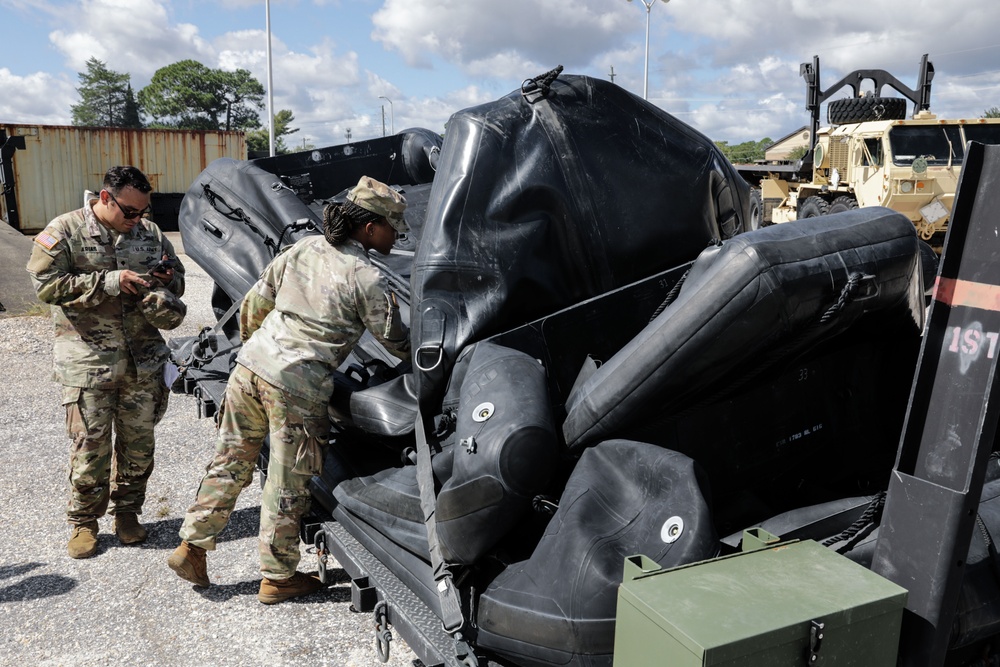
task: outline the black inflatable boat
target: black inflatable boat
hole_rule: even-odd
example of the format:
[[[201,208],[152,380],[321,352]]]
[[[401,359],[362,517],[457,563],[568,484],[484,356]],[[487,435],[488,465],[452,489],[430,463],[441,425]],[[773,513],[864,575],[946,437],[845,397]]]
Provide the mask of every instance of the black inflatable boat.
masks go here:
[[[743,528],[762,524],[778,534],[822,540],[867,566],[878,513],[864,510],[883,499],[895,458],[924,325],[927,264],[910,220],[887,209],[870,208],[747,232],[749,189],[711,141],[661,110],[606,81],[552,72],[495,102],[454,114],[443,142],[427,131],[408,131],[384,140],[261,161],[213,163],[191,186],[179,218],[186,251],[215,279],[219,316],[241,297],[278,248],[317,231],[319,209],[366,173],[401,187],[411,204],[405,215],[412,231],[381,265],[403,298],[414,352],[413,364],[398,364],[366,336],[337,374],[335,438],[328,449],[324,474],[313,481],[314,511],[302,534],[319,549],[321,574],[338,562],[354,579],[354,607],[395,626],[426,665],[610,666],[613,660],[617,589],[625,557],[641,553],[665,568],[684,565],[734,551]],[[224,323],[193,341],[172,342],[184,373],[174,388],[197,393],[209,415],[223,388],[237,339],[232,325]],[[992,630],[997,614],[971,609],[990,593],[971,594],[959,645]],[[867,524],[844,538],[843,532],[864,517]],[[991,509],[998,491],[988,486]]]

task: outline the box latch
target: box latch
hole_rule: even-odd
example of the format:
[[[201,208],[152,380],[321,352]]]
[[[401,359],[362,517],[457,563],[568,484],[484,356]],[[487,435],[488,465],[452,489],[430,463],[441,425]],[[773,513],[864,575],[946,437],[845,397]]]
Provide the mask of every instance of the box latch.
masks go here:
[[[807,665],[811,666],[819,664],[819,654],[824,636],[824,630],[825,624],[814,619],[810,624],[810,632],[809,651]]]

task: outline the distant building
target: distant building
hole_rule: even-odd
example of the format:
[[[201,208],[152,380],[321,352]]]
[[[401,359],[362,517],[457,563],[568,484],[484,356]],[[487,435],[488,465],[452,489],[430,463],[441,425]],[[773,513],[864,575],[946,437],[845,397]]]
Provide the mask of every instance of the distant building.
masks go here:
[[[244,160],[248,157],[244,132],[50,126],[0,123],[0,217],[13,228],[26,234],[41,231],[56,215],[82,207],[84,190],[100,191],[107,168],[117,165],[132,165],[145,172],[153,187],[152,218],[164,230],[175,231],[181,199],[197,176],[215,159],[226,157]]]
[[[798,148],[804,148],[808,149],[810,145],[810,131],[808,126],[803,126],[778,140],[765,148],[765,161],[772,162],[787,160],[789,155]]]

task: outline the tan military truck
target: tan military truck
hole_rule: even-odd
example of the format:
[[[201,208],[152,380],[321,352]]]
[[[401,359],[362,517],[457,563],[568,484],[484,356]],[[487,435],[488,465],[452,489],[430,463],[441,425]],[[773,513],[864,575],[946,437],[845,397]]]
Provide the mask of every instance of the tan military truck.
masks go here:
[[[942,245],[968,142],[1000,144],[1000,119],[941,119],[929,111],[930,89],[934,71],[925,54],[922,58],[917,90],[912,90],[883,70],[859,70],[852,72],[825,91],[820,90],[819,58],[799,68],[808,85],[807,109],[812,113],[811,149],[804,159],[794,164],[735,165],[752,187],[751,228],[870,206],[884,206],[905,214],[915,225],[921,238],[938,248]],[[819,127],[819,105],[847,85],[854,89],[853,97],[830,100],[827,106],[829,126]],[[882,88],[888,84],[906,97],[881,97]],[[859,90],[863,81],[871,80],[875,89],[864,95]],[[906,119],[907,98],[914,103],[914,114]]]

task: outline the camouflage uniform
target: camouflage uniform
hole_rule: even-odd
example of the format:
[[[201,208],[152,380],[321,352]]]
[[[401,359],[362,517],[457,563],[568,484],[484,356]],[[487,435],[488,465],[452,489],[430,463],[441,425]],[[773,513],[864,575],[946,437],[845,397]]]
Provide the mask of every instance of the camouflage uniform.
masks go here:
[[[120,271],[128,269],[141,274],[165,254],[176,260],[174,248],[152,221],[142,220],[126,234],[120,234],[98,222],[92,207],[98,196],[86,191],[83,208],[57,217],[36,238],[27,268],[40,301],[50,304],[55,327],[54,379],[63,385],[62,403],[66,409],[66,428],[72,443],[70,458],[71,495],[67,513],[70,524],[83,524],[97,519],[107,511],[109,500],[113,503],[111,513],[141,512],[154,455],[154,428],[166,411],[168,395],[162,379],[162,369],[169,352],[157,328],[148,322],[138,306],[141,297],[120,291]],[[169,290],[180,297],[184,288],[183,267],[178,260]]]
[[[350,239],[334,248],[321,235],[304,238],[277,256],[246,295],[240,308],[242,345],[221,406],[216,455],[201,482],[194,505],[188,511],[179,534],[183,541],[209,550],[214,549],[216,536],[225,527],[240,491],[248,485],[265,436],[270,435],[270,457],[262,501],[259,548],[262,576],[275,581],[293,576],[299,560],[299,521],[310,505],[308,481],[322,470],[323,446],[329,439],[328,405],[333,391],[333,375],[366,329],[399,357],[409,358],[409,336],[380,271],[370,263],[362,244]]]

